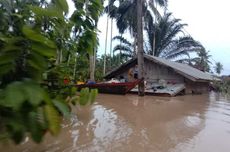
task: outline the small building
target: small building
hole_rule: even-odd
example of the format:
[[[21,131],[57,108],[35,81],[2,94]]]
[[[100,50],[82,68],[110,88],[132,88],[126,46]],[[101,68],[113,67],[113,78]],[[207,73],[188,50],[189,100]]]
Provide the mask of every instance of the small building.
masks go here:
[[[210,74],[203,72],[188,65],[172,61],[157,57],[150,56],[148,55],[144,55],[144,70],[145,72],[144,77],[146,82],[146,86],[150,86],[152,85],[163,81],[167,84],[183,84],[184,86],[183,90],[185,94],[202,93],[208,92],[209,88],[209,84],[213,79],[213,78]],[[105,75],[105,79],[118,78],[116,79],[123,78],[127,81],[132,81],[129,77],[129,73],[130,69],[133,69],[137,64],[137,58],[133,58],[124,64],[111,71]]]

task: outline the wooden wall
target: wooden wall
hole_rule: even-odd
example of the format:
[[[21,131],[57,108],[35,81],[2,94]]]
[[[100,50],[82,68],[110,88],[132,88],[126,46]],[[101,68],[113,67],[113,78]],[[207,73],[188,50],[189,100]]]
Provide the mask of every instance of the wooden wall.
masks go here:
[[[209,92],[209,82],[194,82],[190,80],[186,79],[185,80],[185,85],[186,89],[185,90],[185,94],[200,94]]]
[[[176,73],[172,68],[166,67],[162,65],[146,60],[145,61],[144,65],[145,67],[145,81],[150,85],[155,82],[160,82],[158,81],[162,79],[168,82],[181,83],[185,83],[185,88],[186,86],[185,93],[186,94],[192,94],[207,93],[209,90],[209,82],[195,82],[188,79],[183,76]],[[119,79],[120,76],[122,76],[128,81],[132,81],[135,79],[130,79],[130,76],[129,78],[128,73],[129,69],[134,67],[135,65],[132,66],[125,70],[122,71],[125,71],[115,77]]]
[[[163,79],[167,81],[168,82],[183,83],[184,81],[184,77],[176,73],[173,69],[157,64],[147,60],[146,59],[144,63],[145,71],[145,80],[148,82],[157,82],[161,79]],[[126,80],[131,81],[133,80],[129,78],[128,73],[129,69],[134,67],[136,65],[133,65],[133,66],[127,69],[123,72],[116,76],[116,78],[120,78],[118,77],[123,76]]]
[[[168,82],[183,83],[184,81],[184,77],[178,74],[171,68],[166,67],[162,65],[154,63],[150,61],[145,61],[145,79],[150,82],[157,82],[161,79],[163,79],[167,81]]]

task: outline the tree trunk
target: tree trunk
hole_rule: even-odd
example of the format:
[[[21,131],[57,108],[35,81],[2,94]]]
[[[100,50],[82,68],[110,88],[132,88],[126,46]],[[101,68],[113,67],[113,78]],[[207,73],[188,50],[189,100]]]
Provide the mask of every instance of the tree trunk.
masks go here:
[[[55,60],[55,65],[58,65],[60,62],[60,53],[58,49],[57,49],[56,53],[57,55],[56,62]]]
[[[143,35],[142,18],[142,8],[143,0],[137,0],[137,36],[138,52],[137,56],[138,66],[138,78],[143,80],[139,83],[138,88],[138,95],[140,96],[144,96],[145,89],[144,82],[144,65],[143,42]]]
[[[74,60],[75,64],[74,62],[73,76],[73,79],[76,80],[76,70],[77,66],[76,68],[77,64],[77,56],[75,54],[74,57],[75,59]]]
[[[112,52],[112,46],[113,38],[112,40],[113,36],[113,19],[111,19],[111,29],[110,42],[110,55],[111,59],[113,55]]]
[[[137,34],[135,34],[134,39],[133,49],[134,48],[133,56],[136,56],[137,54]]]
[[[97,46],[95,46],[94,54],[93,59],[93,68],[94,80],[95,82],[95,76],[96,64],[97,50]]]
[[[119,56],[118,61],[120,65],[121,62],[121,48],[119,51]],[[120,41],[120,46],[121,44],[121,39]],[[122,33],[120,36],[122,37]]]
[[[106,34],[105,43],[105,49],[104,58],[104,62],[103,75],[105,75],[106,71],[106,58],[107,44],[108,31],[108,27],[109,17],[107,16],[106,30]]]
[[[91,54],[89,58],[90,62],[90,80],[93,81],[95,80],[94,75],[94,52],[92,55]]]
[[[91,54],[89,58],[90,60],[90,80],[95,81],[95,73],[96,61],[97,47],[98,46],[94,46],[93,52],[92,56]],[[97,27],[98,20],[97,22],[96,20],[95,27]]]
[[[155,25],[153,36],[153,40],[152,53],[153,56],[156,56],[155,47],[155,35],[156,31],[156,27]],[[154,18],[154,23],[156,26],[156,15]],[[155,8],[155,0],[153,0],[153,5]],[[157,6],[156,4],[156,8],[157,10]]]
[[[153,56],[156,56],[155,45],[155,30],[154,28],[153,40],[152,53]]]
[[[112,46],[113,38],[112,40],[113,36],[113,19],[111,19],[111,27],[110,31],[111,29],[110,33],[111,31],[110,36],[110,59],[109,68],[111,71],[112,67],[112,57],[113,59],[112,52]]]

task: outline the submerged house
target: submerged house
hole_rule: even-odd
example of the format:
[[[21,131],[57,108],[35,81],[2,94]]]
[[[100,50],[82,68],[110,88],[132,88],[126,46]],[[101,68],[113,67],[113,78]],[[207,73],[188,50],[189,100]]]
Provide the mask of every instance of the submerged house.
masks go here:
[[[188,65],[172,61],[157,57],[150,56],[148,55],[144,55],[144,64],[145,72],[144,76],[146,83],[147,88],[148,86],[152,90],[154,85],[164,82],[164,83],[169,86],[173,86],[167,91],[171,91],[176,93],[183,91],[183,93],[188,94],[199,93],[203,93],[208,92],[209,88],[209,84],[213,79],[211,75],[207,73],[203,72]],[[127,81],[132,81],[129,77],[129,70],[134,68],[137,64],[137,58],[135,58],[130,60],[124,64],[108,73],[105,75],[105,79],[118,78],[116,79],[123,78]],[[175,88],[178,87],[177,91],[175,92]]]

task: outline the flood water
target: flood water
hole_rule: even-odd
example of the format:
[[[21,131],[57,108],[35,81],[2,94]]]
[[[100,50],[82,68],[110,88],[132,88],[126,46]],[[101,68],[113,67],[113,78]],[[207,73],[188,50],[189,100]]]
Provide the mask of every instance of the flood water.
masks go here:
[[[9,152],[17,151],[30,152],[57,152],[61,151],[66,152],[114,152],[198,152],[230,152],[230,98],[213,93],[202,95],[190,95],[174,97],[157,97],[151,96],[139,97],[136,95],[127,95],[123,96],[115,95],[108,95],[102,94],[98,96],[96,101],[93,105],[85,107],[78,107],[74,109],[71,120],[64,122],[62,131],[57,138],[47,135],[41,144],[35,144],[28,138],[20,145],[16,146],[11,144],[0,146],[0,151]]]

